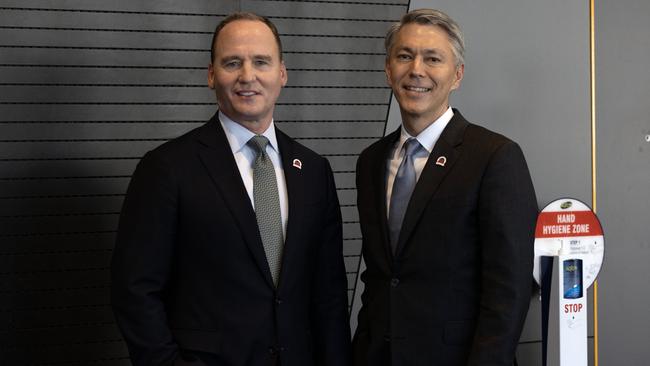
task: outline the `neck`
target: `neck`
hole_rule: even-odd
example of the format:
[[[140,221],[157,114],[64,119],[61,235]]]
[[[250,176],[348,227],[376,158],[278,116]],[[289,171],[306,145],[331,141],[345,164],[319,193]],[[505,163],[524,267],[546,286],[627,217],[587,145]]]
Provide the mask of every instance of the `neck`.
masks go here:
[[[247,120],[243,118],[235,118],[229,115],[223,111],[220,112],[229,119],[247,129],[253,133],[259,135],[263,134],[269,127],[272,121],[272,117],[262,119],[254,120]]]
[[[269,127],[271,123],[271,119],[267,121],[235,121],[250,131],[257,135],[262,135]]]
[[[418,136],[418,135],[436,121],[447,111],[449,107],[447,106],[436,113],[432,115],[413,115],[406,113],[402,110],[402,123],[404,127],[409,134],[414,137]]]

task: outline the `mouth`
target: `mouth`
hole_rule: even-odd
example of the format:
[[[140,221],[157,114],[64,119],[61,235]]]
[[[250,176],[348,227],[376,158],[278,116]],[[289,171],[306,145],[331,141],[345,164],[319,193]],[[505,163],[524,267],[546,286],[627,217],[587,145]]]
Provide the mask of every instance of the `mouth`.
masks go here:
[[[238,90],[240,91],[235,91],[235,93],[237,96],[246,97],[251,97],[259,94],[258,92],[249,90]]]
[[[431,91],[433,89],[431,88],[421,87],[415,86],[411,86],[407,85],[402,87],[404,88],[404,89],[411,92],[422,93],[426,93]]]

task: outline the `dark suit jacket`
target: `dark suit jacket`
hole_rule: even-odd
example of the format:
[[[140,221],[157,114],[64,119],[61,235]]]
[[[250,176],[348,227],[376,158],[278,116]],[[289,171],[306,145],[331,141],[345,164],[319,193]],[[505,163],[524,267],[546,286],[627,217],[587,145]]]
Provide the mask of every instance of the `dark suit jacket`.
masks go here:
[[[289,216],[279,286],[274,287],[259,233],[254,212],[220,122],[216,115],[208,123],[147,153],[135,170],[123,207],[112,264],[112,304],[117,321],[127,343],[134,365],[182,365],[275,366],[279,356],[282,366],[331,365],[346,365],[349,357],[350,334],[347,311],[347,283],[342,254],[342,235],[340,211],[331,169],[328,161],[276,130],[288,192]],[[292,166],[293,158],[302,161],[302,170]]]
[[[386,214],[386,175],[389,153],[400,136],[398,130],[369,147],[359,157],[357,169],[358,204],[363,240],[363,255],[367,268],[361,277],[365,284],[358,326],[353,344],[354,366],[451,366],[470,365],[511,366],[531,296],[534,230],[537,212],[536,198],[524,156],[518,145],[502,136],[467,122],[456,109],[454,115],[437,142],[416,185],[407,209],[395,257],[390,252]],[[439,156],[445,156],[447,160],[444,166],[435,165]]]

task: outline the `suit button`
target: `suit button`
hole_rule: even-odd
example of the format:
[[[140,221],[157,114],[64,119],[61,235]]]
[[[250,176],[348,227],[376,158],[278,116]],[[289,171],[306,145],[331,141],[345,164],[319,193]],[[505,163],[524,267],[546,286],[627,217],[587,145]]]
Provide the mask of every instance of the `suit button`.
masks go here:
[[[277,298],[276,297],[275,301],[277,305],[281,305],[283,301],[281,300],[283,299]]]
[[[397,287],[399,285],[400,281],[398,278],[392,278],[390,283],[391,283],[392,288],[393,287]]]
[[[271,355],[275,355],[277,352],[277,350],[273,347],[269,347],[269,349],[268,350]]]

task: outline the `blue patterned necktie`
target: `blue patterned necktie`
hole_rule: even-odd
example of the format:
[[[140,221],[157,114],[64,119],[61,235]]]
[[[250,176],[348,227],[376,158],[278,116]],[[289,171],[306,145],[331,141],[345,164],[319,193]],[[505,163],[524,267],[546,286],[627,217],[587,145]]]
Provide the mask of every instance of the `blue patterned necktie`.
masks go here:
[[[416,174],[413,159],[415,154],[423,147],[415,138],[410,138],[403,144],[404,155],[394,180],[390,201],[388,221],[391,249],[393,254],[395,254],[404,217],[413,191],[416,183]]]
[[[274,283],[277,288],[281,267],[282,251],[284,242],[280,203],[274,166],[270,158],[266,152],[266,147],[270,141],[265,137],[260,135],[256,135],[249,140],[247,144],[256,152],[256,157],[253,164],[253,194],[256,218],[265,253]]]

